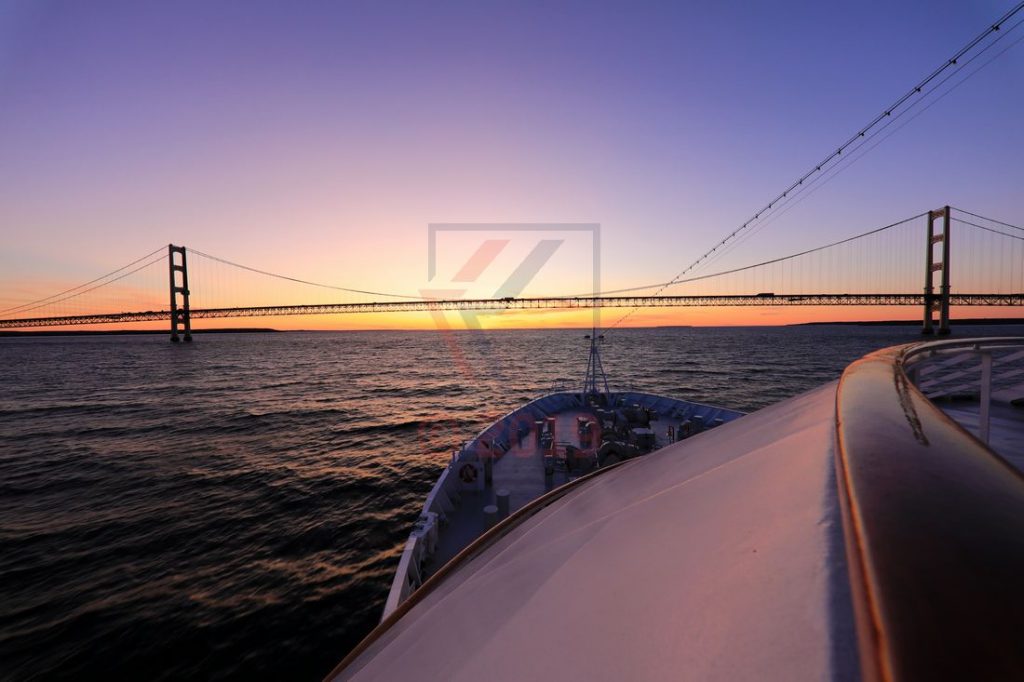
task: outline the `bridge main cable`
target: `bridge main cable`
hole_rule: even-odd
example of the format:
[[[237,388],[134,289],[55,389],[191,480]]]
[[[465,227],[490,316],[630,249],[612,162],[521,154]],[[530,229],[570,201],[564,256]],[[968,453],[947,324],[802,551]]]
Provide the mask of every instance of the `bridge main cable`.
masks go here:
[[[254,273],[301,284],[322,288],[353,293],[414,300],[427,300],[420,296],[365,290],[326,284],[315,282],[280,274],[237,263],[217,256],[211,255],[189,247],[188,252],[214,261]]]
[[[665,282],[598,292],[597,296],[605,296],[623,294],[654,289],[661,287],[654,297],[669,286],[700,281],[751,270],[762,267],[779,263],[822,251],[845,244],[892,229],[926,216],[929,212],[923,212],[905,219],[846,238],[796,253],[726,270]]]
[[[163,252],[165,247],[161,246],[153,251],[119,268],[87,282],[46,297],[8,308],[0,311],[0,315],[16,312],[25,312],[68,300],[95,290],[124,278],[142,269],[162,260],[162,256],[144,264],[128,272],[122,272],[141,262]],[[87,289],[93,284],[97,285]],[[122,273],[117,277],[112,276]],[[103,280],[109,280],[97,284]]]

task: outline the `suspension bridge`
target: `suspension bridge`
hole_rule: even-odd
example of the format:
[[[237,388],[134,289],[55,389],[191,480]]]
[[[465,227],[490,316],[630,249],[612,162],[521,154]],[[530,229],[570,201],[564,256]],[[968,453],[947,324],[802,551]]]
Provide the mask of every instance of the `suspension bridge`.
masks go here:
[[[0,311],[0,329],[57,328],[84,325],[167,321],[172,341],[191,340],[192,320],[307,315],[463,310],[516,310],[725,306],[910,306],[920,308],[923,333],[949,332],[951,306],[1024,307],[1024,227],[947,206],[834,242],[766,261],[715,272],[693,273],[671,280],[587,295],[507,296],[492,298],[438,298],[371,291],[317,283],[250,267],[182,246],[169,245],[85,284]],[[253,292],[266,291],[238,278],[275,279],[275,297],[292,296],[299,302],[252,301]],[[126,310],[128,301],[146,309]],[[155,306],[157,300],[169,301],[168,306]]]
[[[707,271],[726,253],[813,193],[1024,39],[1024,34],[1007,39],[1024,24],[1021,1],[982,31],[784,189],[779,194],[668,281],[579,295],[523,296],[521,290],[488,298],[446,298],[372,291],[318,283],[244,265],[191,248],[170,244],[100,277],[40,299],[15,304],[12,293],[0,291],[0,329],[58,328],[82,325],[168,321],[172,341],[191,341],[192,319],[271,317],[302,315],[464,310],[614,308],[629,309],[613,326],[619,325],[641,308],[683,306],[916,306],[922,311],[922,332],[949,334],[951,306],[1014,307],[1024,306],[1024,227],[948,206],[806,250],[757,263],[711,272]],[[272,278],[276,285],[269,295],[266,288],[239,281],[241,277]]]

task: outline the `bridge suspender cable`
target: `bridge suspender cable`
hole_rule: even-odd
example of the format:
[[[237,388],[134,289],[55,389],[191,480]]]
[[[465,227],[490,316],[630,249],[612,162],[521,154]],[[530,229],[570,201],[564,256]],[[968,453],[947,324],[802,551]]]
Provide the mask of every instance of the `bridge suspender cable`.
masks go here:
[[[283,275],[259,269],[237,263],[190,248],[190,253],[218,262],[251,272],[284,280],[317,287],[347,292],[371,295],[414,300],[425,300],[423,297],[356,289],[319,283]]]
[[[0,315],[15,313],[24,313],[72,299],[123,279],[145,268],[165,260],[166,245],[161,247],[117,269],[82,284],[42,298],[0,310]],[[426,300],[422,297],[356,289],[318,283],[282,275],[246,266],[189,248],[190,252],[208,259],[255,273],[312,286],[353,293],[414,300]]]
[[[934,88],[925,90],[931,83],[946,71],[958,71],[963,65],[959,62],[991,35],[1000,31],[1005,23],[1024,9],[1024,2],[1020,2],[1012,8],[880,113],[873,119],[760,209],[750,218],[723,238],[656,291],[655,297],[669,286],[679,282],[683,276],[707,260],[761,219],[762,215],[772,211],[781,202],[789,200],[791,196],[799,193],[807,181],[835,167],[837,159],[853,145],[878,129],[886,127],[888,123],[882,123],[899,111],[899,115],[916,105],[943,83],[945,79]],[[637,311],[633,309],[618,319],[611,327],[615,328]],[[1016,29],[1023,22],[1019,22],[1010,28]],[[992,43],[979,51],[989,49]]]
[[[49,296],[6,309],[0,311],[0,315],[15,312],[25,312],[54,303],[60,302],[94,290],[125,277],[162,259],[155,260],[120,276],[109,280],[88,289],[86,287],[111,277],[139,263],[165,251],[166,247],[161,247],[111,272],[77,286]],[[65,298],[65,294],[71,294]]]
[[[661,286],[662,289],[672,285],[689,283],[741,272],[801,257],[855,241],[859,239],[880,233],[926,216],[927,211],[908,218],[840,240],[836,241],[793,254],[727,270],[690,277],[657,284],[603,291],[599,292],[596,296],[607,296],[641,291]],[[596,294],[582,294],[575,297],[591,296]]]

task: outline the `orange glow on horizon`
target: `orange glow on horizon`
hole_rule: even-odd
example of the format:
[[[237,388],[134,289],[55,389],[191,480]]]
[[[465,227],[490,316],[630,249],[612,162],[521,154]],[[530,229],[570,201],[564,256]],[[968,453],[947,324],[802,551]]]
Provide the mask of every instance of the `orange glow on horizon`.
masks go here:
[[[601,317],[601,327],[641,328],[675,326],[714,327],[747,326],[783,326],[809,323],[899,321],[918,321],[922,310],[913,306],[826,308],[791,306],[759,308],[650,308],[637,310],[619,325],[614,324],[630,310],[625,308],[603,309]],[[194,330],[245,328],[268,329],[283,331],[427,331],[441,328],[433,315],[423,312],[236,318],[196,319],[191,322]],[[593,320],[592,310],[513,310],[478,313],[477,319],[482,329],[524,329],[591,328]],[[118,325],[84,325],[72,327],[35,328],[40,331],[141,331],[166,332],[168,324],[150,322]],[[1002,318],[1007,319],[1024,319],[1024,312],[1011,308],[953,308],[951,320]],[[449,329],[457,331],[468,329],[459,312],[447,311],[444,315]]]

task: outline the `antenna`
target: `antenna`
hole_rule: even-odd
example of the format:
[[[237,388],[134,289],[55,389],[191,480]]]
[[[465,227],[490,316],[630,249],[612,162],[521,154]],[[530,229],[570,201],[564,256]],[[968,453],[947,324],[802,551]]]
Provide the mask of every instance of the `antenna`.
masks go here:
[[[603,385],[603,392],[606,396],[610,394],[607,378],[601,360],[599,347],[604,338],[604,334],[598,334],[596,325],[590,334],[584,337],[590,340],[590,349],[587,368],[584,381],[583,394],[584,401],[589,396],[598,396],[601,392],[598,388]]]

